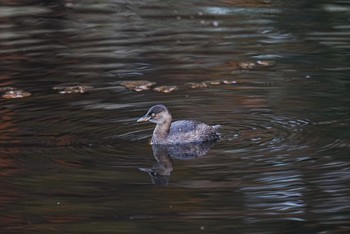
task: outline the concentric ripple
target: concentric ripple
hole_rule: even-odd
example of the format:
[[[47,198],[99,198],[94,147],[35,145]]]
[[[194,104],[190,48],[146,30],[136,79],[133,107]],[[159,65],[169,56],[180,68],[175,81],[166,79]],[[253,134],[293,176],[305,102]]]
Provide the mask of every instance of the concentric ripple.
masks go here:
[[[295,145],[300,142],[295,140],[301,135],[303,128],[311,123],[311,120],[301,119],[292,119],[262,114],[264,115],[248,115],[241,118],[238,124],[234,123],[228,126],[223,126],[224,136],[224,141],[234,143],[234,147],[233,151],[249,150],[254,149],[258,151],[279,151],[283,150],[304,147],[301,145]]]

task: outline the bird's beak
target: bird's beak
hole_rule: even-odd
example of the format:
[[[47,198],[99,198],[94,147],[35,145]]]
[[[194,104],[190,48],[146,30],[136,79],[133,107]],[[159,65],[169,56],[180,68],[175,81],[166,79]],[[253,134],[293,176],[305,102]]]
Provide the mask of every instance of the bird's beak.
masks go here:
[[[145,122],[150,120],[151,118],[151,116],[146,116],[148,115],[144,116],[138,119],[137,122]]]

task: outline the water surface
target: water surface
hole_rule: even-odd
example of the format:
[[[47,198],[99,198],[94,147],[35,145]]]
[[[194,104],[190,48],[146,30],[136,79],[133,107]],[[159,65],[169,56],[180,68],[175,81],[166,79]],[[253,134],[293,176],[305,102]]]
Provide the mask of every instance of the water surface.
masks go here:
[[[349,55],[350,1],[340,1],[181,1],[34,1],[5,1],[1,3],[0,64],[0,95],[12,90],[21,90],[31,93],[28,97],[12,99],[0,98],[0,182],[2,189],[0,196],[0,233],[262,233],[350,233],[350,164]],[[137,118],[145,114],[148,108],[157,102],[167,105],[175,119],[195,119],[211,124],[222,124],[222,141],[208,147],[191,149],[156,149],[149,144],[154,125],[136,123]],[[135,92],[122,86],[120,82],[145,80],[156,84],[148,90]],[[89,86],[89,91],[82,93],[61,92],[54,87],[74,87]],[[152,89],[163,85],[176,86],[176,90],[169,93],[157,92]]]

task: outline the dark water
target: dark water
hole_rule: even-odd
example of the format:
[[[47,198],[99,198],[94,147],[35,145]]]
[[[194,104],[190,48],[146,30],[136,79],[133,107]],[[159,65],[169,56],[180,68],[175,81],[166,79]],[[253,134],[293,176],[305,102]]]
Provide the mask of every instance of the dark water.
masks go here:
[[[10,90],[21,90],[31,93],[29,97],[13,99],[1,98],[0,147],[0,233],[303,233],[350,233],[350,32],[350,1],[271,1],[267,0],[235,1],[231,0],[211,1],[162,1],[158,0],[122,1],[4,1],[0,5],[0,90],[3,95]],[[175,119],[194,119],[222,126],[223,140],[213,146],[203,146],[193,149],[153,149],[149,142],[154,125],[136,123],[136,119],[144,114],[149,107],[158,102],[168,106]],[[137,80],[156,82],[155,86],[175,85],[178,89],[168,94],[151,90],[137,92],[126,89],[119,82]],[[81,94],[59,93],[54,86],[92,86],[88,92]],[[219,81],[219,85],[209,84],[205,87],[191,88],[190,82],[200,82]]]

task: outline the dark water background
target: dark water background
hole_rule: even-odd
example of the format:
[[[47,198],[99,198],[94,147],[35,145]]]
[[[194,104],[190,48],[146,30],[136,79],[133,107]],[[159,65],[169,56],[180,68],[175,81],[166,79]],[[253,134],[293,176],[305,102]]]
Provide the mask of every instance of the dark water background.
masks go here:
[[[0,99],[0,233],[272,233],[350,233],[350,10],[350,0],[293,1],[264,0],[176,1],[147,0],[123,1],[41,1],[31,0],[11,1],[1,0],[0,8],[0,87],[10,87],[30,92],[32,96],[15,99]],[[144,114],[150,106],[160,102],[168,106],[175,119],[194,119],[223,126],[223,140],[212,147],[206,155],[170,158],[161,150],[153,151],[149,141],[154,125],[136,123],[136,119]],[[137,92],[126,89],[117,82],[126,81],[147,80],[162,85],[177,85],[177,90],[170,93],[161,93],[150,90]],[[89,85],[93,87],[87,94],[60,94],[53,86]],[[231,84],[210,85],[200,88],[190,88],[188,82],[216,81],[235,81]],[[245,69],[236,64],[260,61],[271,62],[272,66]]]

